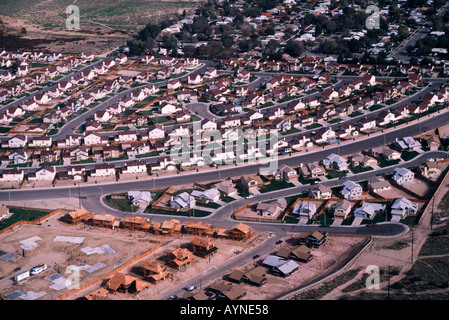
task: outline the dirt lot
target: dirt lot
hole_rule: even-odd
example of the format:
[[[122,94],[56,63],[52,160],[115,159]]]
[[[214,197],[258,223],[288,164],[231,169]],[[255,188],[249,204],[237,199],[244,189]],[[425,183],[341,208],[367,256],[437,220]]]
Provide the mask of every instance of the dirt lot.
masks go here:
[[[39,225],[22,225],[10,231],[0,235],[1,250],[7,253],[17,253],[17,257],[8,261],[0,261],[0,274],[4,275],[0,282],[0,293],[3,297],[17,290],[38,292],[45,290],[48,294],[41,299],[53,299],[69,291],[68,289],[54,290],[48,287],[53,284],[44,278],[58,272],[67,278],[66,269],[69,265],[87,264],[93,266],[97,263],[104,263],[104,267],[92,273],[81,271],[81,284],[89,282],[115,269],[120,265],[155,246],[156,242],[150,242],[150,236],[136,235],[131,235],[127,232],[109,230],[82,226],[69,226],[57,220],[58,214]],[[13,285],[12,276],[21,271],[43,263],[47,264],[49,269],[39,275],[28,279],[17,285]],[[108,244],[116,252],[111,254],[105,253],[88,255],[80,250],[87,247],[96,247]],[[42,239],[37,241],[38,246],[30,250],[22,250],[20,241],[25,240],[36,236]],[[81,244],[53,240],[58,236],[85,237]]]
[[[323,246],[312,250],[313,259],[307,263],[298,262],[299,266],[298,270],[285,278],[267,273],[267,283],[260,287],[256,287],[248,284],[244,285],[247,291],[247,295],[241,300],[269,300],[281,293],[299,286],[318,276],[345,258],[350,249],[364,241],[364,238],[342,237],[338,237],[328,236],[328,239]],[[278,247],[292,247],[291,243],[294,243],[295,235]],[[252,263],[246,267],[251,270]],[[266,256],[260,259],[261,262]]]
[[[391,189],[376,193],[383,197],[389,199],[406,198],[411,200],[416,198],[413,197],[413,196],[403,191],[398,189],[393,186],[391,186]]]
[[[70,291],[67,289],[55,290],[48,287],[53,284],[45,278],[58,272],[67,278],[70,274],[65,273],[67,266],[85,264],[93,266],[97,263],[102,263],[106,266],[94,272],[81,271],[81,286],[110,272],[137,256],[161,243],[162,246],[143,259],[163,263],[160,259],[166,254],[182,246],[186,246],[194,236],[184,235],[173,238],[166,236],[158,236],[142,232],[130,232],[126,230],[113,230],[86,226],[82,225],[72,226],[59,221],[57,215],[39,225],[23,225],[0,235],[1,251],[8,253],[17,253],[17,257],[8,261],[0,261],[0,274],[5,275],[0,281],[0,295],[3,297],[17,290],[39,292],[45,290],[48,294],[39,299],[54,299]],[[144,299],[157,299],[157,293],[170,288],[194,276],[235,256],[234,250],[238,249],[242,252],[245,248],[252,247],[253,243],[239,243],[234,241],[213,239],[219,250],[210,260],[195,257],[193,263],[186,268],[180,271],[169,269],[173,276],[157,285],[152,285],[139,296]],[[13,284],[13,275],[42,263],[46,263],[49,269],[41,274],[28,279],[17,285]],[[88,255],[80,249],[90,247],[94,248],[106,244],[117,252],[111,254],[105,253]],[[38,246],[30,250],[22,250],[19,242],[36,236],[42,239],[37,241]],[[81,244],[53,241],[58,236],[85,237]],[[134,295],[119,294],[110,295],[110,299],[136,299]],[[131,265],[120,272],[142,278]],[[95,286],[92,286],[68,299],[74,299],[96,290]],[[103,283],[97,282],[97,288]]]
[[[413,192],[421,196],[425,196],[429,194],[430,192],[430,190],[429,190],[432,186],[424,181],[416,178],[414,179],[414,183],[406,185],[404,187]]]
[[[37,225],[23,225],[0,235],[1,250],[7,253],[17,253],[17,257],[8,261],[0,261],[0,274],[5,275],[0,281],[0,294],[3,298],[17,290],[39,292],[43,291],[48,293],[38,299],[43,300],[54,299],[70,291],[67,287],[59,290],[48,287],[53,284],[47,277],[60,273],[65,279],[72,273],[66,273],[67,266],[85,264],[92,266],[100,262],[105,266],[94,272],[81,271],[81,286],[97,279],[121,266],[140,254],[149,250],[160,243],[161,247],[119,272],[143,279],[136,265],[145,260],[158,262],[164,264],[163,257],[168,253],[180,247],[186,247],[194,236],[184,235],[176,237],[158,236],[142,232],[130,232],[126,230],[113,230],[82,225],[72,226],[59,221],[57,215]],[[247,284],[247,295],[244,299],[267,299],[288,289],[293,288],[310,279],[333,265],[352,247],[363,240],[359,238],[330,237],[323,247],[313,250],[314,259],[306,264],[300,264],[300,269],[286,279],[268,274],[268,282],[260,289]],[[264,234],[255,234],[250,242],[244,243],[227,240],[212,239],[219,251],[210,259],[195,257],[192,264],[179,271],[168,267],[171,276],[157,285],[152,284],[138,295],[121,293],[107,295],[110,300],[142,299],[158,299],[163,293],[177,285],[182,285],[191,278],[234,257],[237,248],[241,253],[259,243],[268,236]],[[18,284],[13,283],[12,277],[19,272],[45,262],[49,269]],[[108,244],[116,253],[87,254],[80,250],[89,247],[94,248]],[[67,298],[76,299],[96,290],[108,280],[105,279]],[[19,242],[36,236],[41,239],[36,241],[38,246],[30,250],[22,250]],[[82,244],[53,241],[59,236],[83,237]],[[292,246],[292,240],[287,239],[279,246]]]

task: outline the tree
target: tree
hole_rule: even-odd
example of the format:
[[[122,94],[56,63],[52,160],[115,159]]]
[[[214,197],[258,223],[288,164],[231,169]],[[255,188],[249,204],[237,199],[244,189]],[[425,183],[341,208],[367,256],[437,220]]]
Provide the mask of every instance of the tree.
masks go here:
[[[132,56],[139,56],[143,54],[145,52],[146,48],[146,47],[143,41],[141,40],[128,40],[127,43],[127,47],[129,48],[131,57]]]
[[[162,38],[162,47],[167,48],[165,49],[170,50],[173,52],[177,52],[177,46],[178,42],[177,38],[173,35],[169,34],[165,34]]]
[[[161,31],[161,27],[158,25],[149,23],[141,30],[139,32],[136,39],[144,41],[148,38],[151,38],[156,39]]]
[[[321,35],[323,31],[323,29],[321,25],[322,24],[317,24],[315,27],[315,37],[317,37]]]
[[[291,40],[289,40],[286,44],[284,48],[284,52],[288,54],[293,57],[297,57],[301,56],[304,52],[304,46],[302,42]]]
[[[264,32],[265,35],[274,35],[275,33],[275,31],[273,27],[270,26],[266,28]]]

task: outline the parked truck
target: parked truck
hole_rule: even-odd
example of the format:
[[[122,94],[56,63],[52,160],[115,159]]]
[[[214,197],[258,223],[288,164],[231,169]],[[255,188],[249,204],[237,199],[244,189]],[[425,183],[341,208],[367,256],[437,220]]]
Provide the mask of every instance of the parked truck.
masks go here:
[[[14,278],[15,283],[17,283],[29,277],[30,277],[30,271],[28,270],[24,271],[23,271],[15,275]]]

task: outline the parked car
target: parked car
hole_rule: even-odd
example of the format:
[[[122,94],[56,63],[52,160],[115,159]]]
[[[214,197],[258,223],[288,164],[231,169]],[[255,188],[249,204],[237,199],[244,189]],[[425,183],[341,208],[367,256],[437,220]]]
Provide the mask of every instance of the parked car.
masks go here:
[[[31,268],[31,275],[36,275],[46,270],[47,269],[47,265],[45,264],[40,264],[42,265],[37,265]]]
[[[192,291],[196,289],[197,287],[194,285],[190,285],[186,287],[187,292],[188,291]]]

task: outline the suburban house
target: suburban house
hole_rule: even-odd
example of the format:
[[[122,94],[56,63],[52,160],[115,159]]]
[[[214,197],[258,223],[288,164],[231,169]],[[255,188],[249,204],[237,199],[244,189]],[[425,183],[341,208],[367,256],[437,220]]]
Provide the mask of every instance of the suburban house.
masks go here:
[[[230,197],[237,195],[237,189],[236,189],[232,180],[225,180],[221,182],[214,185],[215,188],[219,191],[221,196]]]
[[[101,164],[95,165],[95,168],[91,174],[92,177],[100,177],[115,176],[116,172],[115,173],[115,168],[113,164],[105,163]]]
[[[332,189],[325,185],[319,184],[309,190],[308,196],[311,198],[316,199],[330,199],[332,196]]]
[[[373,148],[369,150],[369,152],[372,156],[379,157],[380,157],[386,160],[396,160],[401,158],[401,153],[384,146],[380,146],[380,147]]]
[[[8,147],[11,148],[21,148],[25,147],[28,141],[28,140],[27,136],[23,135],[16,135],[14,136],[8,140]]]
[[[219,201],[220,195],[220,191],[216,188],[211,188],[209,189],[204,191],[200,191],[196,190],[192,191],[191,196],[195,198],[196,201],[207,203],[210,202],[215,202]]]
[[[418,169],[419,173],[423,176],[429,179],[431,179],[437,177],[441,174],[441,169],[438,163],[434,162],[426,161],[426,162],[419,166]]]
[[[247,190],[254,189],[252,188],[259,189],[263,184],[263,182],[261,178],[257,175],[245,175],[247,176],[242,176],[239,180],[237,184],[244,189]]]
[[[278,200],[267,203],[261,202],[257,203],[256,210],[259,215],[266,217],[273,217],[283,212],[287,205],[286,200],[284,199],[278,199]]]
[[[374,176],[376,177],[371,177],[371,178],[367,180],[368,188],[372,191],[376,193],[392,189],[390,184],[387,180],[379,178],[380,177]]]
[[[296,170],[295,170],[289,166],[285,165],[281,165],[275,173],[274,176],[276,180],[283,180],[287,182],[289,182],[296,181],[298,177]]]
[[[196,205],[196,202],[194,197],[186,192],[184,192],[180,194],[175,196],[172,196],[170,200],[170,208],[172,208],[178,210],[184,210],[189,209]]]
[[[315,202],[306,201],[302,200],[301,202],[296,204],[292,210],[292,214],[297,215],[299,215],[300,218],[304,218],[311,219],[316,212],[317,208]]]
[[[343,185],[343,187],[340,193],[344,196],[345,199],[355,199],[360,196],[361,196],[363,190],[361,186],[357,183],[352,181],[353,180],[346,180]]]
[[[28,177],[27,177],[29,181],[53,181],[56,175],[56,170],[54,167],[48,166],[44,166],[40,168],[35,172],[33,173],[28,173]]]
[[[126,163],[124,168],[123,168],[122,172],[126,174],[127,173],[131,174],[134,173],[142,173],[147,171],[146,163],[144,161],[136,160],[134,161],[133,161]]]
[[[367,167],[371,167],[377,165],[378,161],[375,159],[366,155],[358,154],[354,154],[350,156],[349,157],[349,158],[351,166],[355,167],[358,166]]]
[[[340,156],[333,153],[329,155],[329,156],[322,160],[323,165],[328,169],[333,169],[337,170],[342,171],[348,170],[348,165],[347,160],[346,160]]]
[[[337,218],[346,219],[351,211],[352,207],[353,204],[349,201],[345,199],[337,202],[330,206],[329,211],[334,214],[334,218]]]
[[[298,170],[299,174],[305,178],[313,178],[313,179],[317,178],[324,177],[326,173],[325,169],[321,166],[320,166],[318,162],[312,162],[305,164],[301,163],[299,168]]]
[[[23,171],[16,168],[11,168],[13,169],[4,169],[0,174],[0,181],[3,182],[19,182],[23,181],[24,177],[24,173]]]
[[[385,204],[377,203],[363,202],[361,207],[355,209],[354,212],[354,216],[357,217],[365,219],[371,219],[377,214],[384,214],[386,211],[386,206]]]
[[[398,198],[400,199],[396,199],[391,207],[391,214],[394,216],[398,217],[403,218],[408,215],[416,214],[418,210],[418,204],[413,203],[409,200],[405,198]]]
[[[414,172],[406,168],[401,168],[396,168],[394,169],[394,173],[392,177],[393,181],[394,181],[400,185],[405,185],[410,183],[414,181]]]
[[[396,140],[393,144],[393,146],[402,152],[405,151],[417,151],[421,149],[421,143],[411,137],[404,137],[400,139],[396,139]]]

